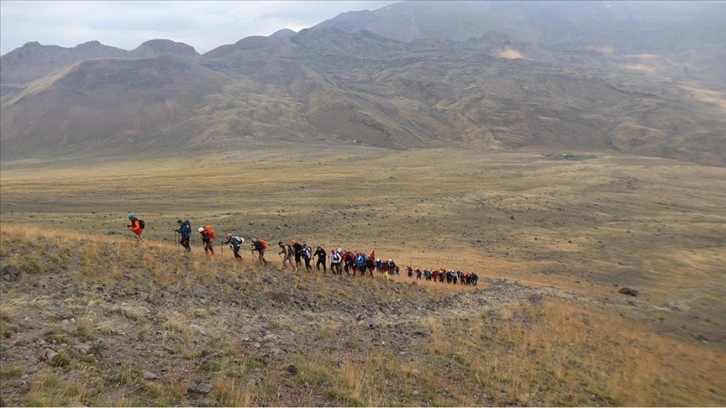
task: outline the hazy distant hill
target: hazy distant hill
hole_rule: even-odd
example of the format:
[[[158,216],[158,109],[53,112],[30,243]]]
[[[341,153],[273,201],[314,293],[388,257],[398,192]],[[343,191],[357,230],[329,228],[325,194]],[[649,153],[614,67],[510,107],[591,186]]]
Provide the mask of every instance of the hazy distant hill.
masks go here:
[[[65,48],[53,45],[45,46],[35,42],[28,43],[0,58],[0,84],[14,84],[30,82],[43,76],[77,62],[98,58],[146,58],[165,55],[175,55],[191,59],[199,57],[198,53],[189,45],[169,40],[148,40],[135,49],[130,51],[104,45],[97,41],[91,41],[72,48]]]
[[[108,57],[124,57],[128,55],[127,51],[117,48],[104,45],[97,41],[90,41],[72,48],[66,48],[53,45],[48,46],[42,45],[37,42],[30,42],[0,58],[0,83],[5,84],[25,83],[39,78],[52,72],[77,62],[95,58]]]
[[[97,59],[81,62],[31,83],[21,92],[9,98],[4,103],[2,122],[3,157],[25,156],[29,154],[70,154],[106,152],[131,152],[135,149],[150,147],[158,149],[178,148],[175,134],[205,106],[204,96],[222,91],[223,81],[220,75],[178,57],[169,55],[147,59]],[[169,126],[176,128],[171,134],[165,131]]]
[[[29,44],[2,57],[2,159],[66,152],[98,153],[213,148],[239,148],[251,143],[329,141],[354,142],[398,148],[445,146],[508,148],[535,146],[557,149],[615,150],[726,166],[726,88],[723,68],[725,35],[720,23],[726,8],[723,3],[698,3],[684,10],[681,3],[621,3],[467,2],[404,2],[369,12],[346,13],[302,32],[281,31],[269,37],[252,36],[199,55],[191,46],[167,40],[152,40],[129,52],[94,43],[69,49]],[[11,85],[34,76],[38,79],[25,85]],[[80,59],[79,48],[96,50]],[[60,61],[69,61],[65,68],[53,71]],[[96,61],[105,52],[120,52]],[[48,55],[64,55],[54,60]]]
[[[514,40],[557,51],[568,52],[589,48],[603,50],[614,57],[632,56],[647,54],[684,65],[682,75],[709,81],[722,90],[726,90],[726,71],[722,63],[726,55],[726,30],[723,23],[726,19],[726,5],[722,2],[634,2],[624,1],[606,2],[584,1],[577,2],[523,1],[458,1],[454,2],[402,2],[376,10],[344,13],[332,19],[320,23],[316,27],[336,28],[348,32],[367,30],[388,38],[404,41],[427,39],[446,39],[454,41],[464,41],[494,32],[504,33]]]

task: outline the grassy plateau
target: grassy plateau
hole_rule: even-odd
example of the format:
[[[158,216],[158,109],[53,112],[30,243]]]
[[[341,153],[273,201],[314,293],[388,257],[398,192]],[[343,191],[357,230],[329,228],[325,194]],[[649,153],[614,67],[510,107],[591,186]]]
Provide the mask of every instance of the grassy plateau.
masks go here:
[[[360,146],[282,145],[192,156],[2,162],[0,185],[0,332],[0,376],[2,404],[32,406],[66,405],[383,406],[581,405],[594,406],[725,406],[726,394],[726,168],[635,156],[566,152],[429,149],[401,151]],[[190,219],[194,228],[212,224],[221,237],[227,232],[270,241],[306,241],[309,245],[362,251],[420,269],[445,268],[479,274],[477,287],[374,274],[374,278],[284,270],[273,245],[268,252],[269,267],[258,266],[245,242],[242,263],[216,241],[216,257],[205,257],[197,233],[193,234],[191,254],[186,255],[176,243],[176,219]],[[138,243],[127,229],[129,211],[146,221],[143,243]],[[618,293],[624,286],[639,291],[638,297]],[[12,266],[21,273],[17,280],[5,272]]]

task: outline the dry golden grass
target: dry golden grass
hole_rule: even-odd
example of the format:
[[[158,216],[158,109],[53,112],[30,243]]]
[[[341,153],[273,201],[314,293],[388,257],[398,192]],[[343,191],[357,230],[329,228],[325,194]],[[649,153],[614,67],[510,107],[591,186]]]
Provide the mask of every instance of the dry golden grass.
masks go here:
[[[535,397],[546,405],[621,405],[656,406],[660,405],[691,406],[702,405],[706,399],[720,394],[726,382],[723,366],[726,361],[722,351],[708,350],[655,334],[635,321],[619,317],[580,305],[548,302],[541,309],[530,306],[519,307],[510,311],[493,328],[489,319],[483,319],[467,329],[469,335],[460,340],[470,352],[472,374],[481,379],[485,378],[503,385],[499,398],[495,398],[497,405],[510,403],[527,404]],[[487,347],[490,342],[508,344],[504,349]]]
[[[103,357],[73,355],[68,367],[47,367],[32,375],[28,393],[22,396],[3,392],[3,400],[22,405],[367,405],[724,405],[726,385],[724,339],[726,288],[722,282],[726,226],[726,169],[652,159],[582,155],[561,156],[536,153],[488,153],[450,150],[392,151],[364,148],[337,151],[316,147],[291,150],[254,150],[199,157],[130,161],[4,163],[0,188],[0,261],[18,266],[24,276],[46,285],[54,277],[88,292],[31,294],[4,285],[0,306],[1,329],[12,339],[24,335],[23,318],[35,315],[47,325],[47,338],[69,346],[86,342],[107,355],[121,338],[134,338],[148,345],[141,358],[164,373],[162,381],[144,381],[140,365],[119,358],[121,364],[108,366]],[[228,299],[256,302],[276,291],[263,280],[282,276],[274,248],[266,255],[274,267],[260,270],[245,245],[243,263],[235,263],[228,247],[213,258],[204,257],[195,234],[192,255],[186,256],[175,242],[176,218],[189,218],[195,226],[213,224],[220,235],[228,231],[270,240],[304,240],[312,246],[341,247],[395,259],[400,266],[476,271],[481,277],[479,288],[420,281],[413,286],[404,271],[385,282],[379,277],[333,277],[301,272],[290,275],[289,291],[274,295],[305,294],[308,302],[332,305],[321,312],[270,313],[191,298],[152,306],[144,299],[162,291],[185,293],[204,287]],[[391,303],[455,299],[439,314],[365,317],[359,328],[335,303],[378,302],[381,297]],[[560,294],[541,303],[497,303],[484,279],[501,276]],[[267,332],[317,345],[273,357],[261,357],[253,344],[262,340]],[[127,212],[134,211],[149,224],[141,244],[125,229]],[[213,393],[195,400],[186,393],[190,382],[211,382]],[[402,350],[396,324],[415,324],[423,334],[407,337]],[[617,290],[630,285],[643,293],[630,304]],[[104,295],[142,291],[142,296],[107,302]],[[485,296],[489,305],[470,303],[459,295]],[[18,365],[10,365],[2,376],[15,384]],[[298,367],[295,376],[286,372],[289,363]]]

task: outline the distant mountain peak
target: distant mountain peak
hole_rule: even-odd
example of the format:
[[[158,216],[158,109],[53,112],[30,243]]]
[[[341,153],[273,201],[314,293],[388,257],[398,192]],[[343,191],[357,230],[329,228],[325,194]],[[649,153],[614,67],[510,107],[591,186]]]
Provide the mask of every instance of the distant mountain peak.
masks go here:
[[[167,39],[153,39],[144,42],[135,49],[130,52],[130,56],[134,58],[146,58],[164,55],[174,55],[189,59],[196,59],[200,54],[191,46],[181,42],[177,42]]]
[[[275,38],[288,38],[292,37],[297,34],[296,33],[296,32],[290,29],[284,28],[286,29],[282,29],[278,30],[268,37]]]
[[[313,27],[314,29],[327,28],[334,28],[346,32],[353,32],[367,28],[370,24],[379,19],[379,16],[368,10],[364,10],[360,11],[351,11],[342,13],[332,19],[327,20]]]

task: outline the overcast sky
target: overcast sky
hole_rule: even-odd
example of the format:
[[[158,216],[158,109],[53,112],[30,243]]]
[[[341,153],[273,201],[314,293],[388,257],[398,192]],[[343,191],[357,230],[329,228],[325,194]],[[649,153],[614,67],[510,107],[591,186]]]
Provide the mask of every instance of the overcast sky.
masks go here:
[[[26,1],[0,0],[0,55],[4,55],[28,42],[37,41],[44,45],[55,45],[69,48],[95,39],[106,45],[131,50],[149,39],[166,39],[182,42],[192,46],[201,54],[222,45],[234,43],[243,38],[254,35],[269,35],[280,29],[287,28],[297,31],[314,25],[346,11],[363,10],[374,10],[398,1]]]

